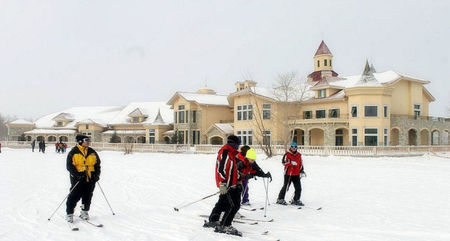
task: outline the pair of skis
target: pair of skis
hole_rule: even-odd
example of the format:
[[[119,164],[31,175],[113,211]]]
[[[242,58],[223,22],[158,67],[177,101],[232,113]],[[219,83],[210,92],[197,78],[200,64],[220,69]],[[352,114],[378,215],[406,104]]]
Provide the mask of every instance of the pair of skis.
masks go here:
[[[103,227],[103,224],[91,222],[90,220],[85,220],[80,218],[81,221],[86,223],[95,227]],[[67,223],[71,231],[79,231],[79,229],[74,223],[68,222]]]

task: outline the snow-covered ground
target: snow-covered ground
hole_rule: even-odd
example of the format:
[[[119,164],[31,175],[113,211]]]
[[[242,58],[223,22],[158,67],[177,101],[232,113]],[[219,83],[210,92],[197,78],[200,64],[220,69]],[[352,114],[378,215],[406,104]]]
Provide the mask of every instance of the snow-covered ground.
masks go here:
[[[173,208],[199,199],[216,191],[214,176],[215,155],[140,153],[128,155],[118,152],[99,152],[102,162],[102,174],[100,183],[117,215],[113,216],[99,188],[95,190],[91,212],[92,221],[105,224],[103,228],[98,228],[82,223],[77,224],[81,230],[77,232],[70,231],[64,221],[65,203],[50,221],[46,220],[67,194],[69,187],[68,173],[65,168],[65,155],[56,154],[49,149],[47,154],[22,150],[4,148],[0,156],[0,240],[46,240],[133,240],[278,240],[394,240],[450,240],[450,161],[448,153],[437,153],[443,156],[427,155],[419,157],[387,158],[369,158],[304,156],[305,167],[308,177],[302,180],[303,189],[302,200],[307,206],[324,208],[319,211],[311,209],[298,210],[291,206],[281,206],[273,204],[282,185],[282,167],[279,156],[269,159],[257,158],[263,170],[272,172],[273,180],[269,187],[269,197],[272,204],[268,208],[266,217],[275,219],[274,223],[261,223],[257,225],[233,224],[245,234],[243,238],[215,233],[210,229],[201,228],[204,220],[197,215],[209,214],[217,199],[215,196],[175,212]],[[250,180],[250,201],[253,207],[263,207],[265,198],[263,179]],[[252,211],[240,210],[241,214],[251,218],[263,218],[264,210]],[[285,199],[291,199],[293,191],[292,186]],[[269,234],[264,236],[259,233],[267,230]]]

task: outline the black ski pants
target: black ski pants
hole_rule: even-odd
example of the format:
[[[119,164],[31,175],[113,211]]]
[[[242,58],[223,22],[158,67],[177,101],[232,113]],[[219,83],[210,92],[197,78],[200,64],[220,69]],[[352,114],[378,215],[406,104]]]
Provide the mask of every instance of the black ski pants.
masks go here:
[[[227,193],[219,196],[219,199],[212,211],[209,218],[209,222],[215,222],[219,221],[221,213],[224,212],[224,214],[220,224],[224,226],[230,226],[236,214],[240,208],[241,199],[242,185],[238,185],[230,188]]]
[[[286,191],[292,182],[295,189],[294,197],[293,199],[294,201],[298,201],[300,198],[302,189],[301,187],[300,176],[298,175],[294,176],[286,175],[284,177],[284,183],[282,188],[278,196],[278,199],[284,199],[285,197]]]
[[[95,182],[86,182],[85,180],[81,180],[77,186],[75,188],[69,195],[67,199],[66,206],[66,213],[69,214],[73,214],[76,205],[79,200],[82,199],[83,209],[85,211],[89,211],[95,185]],[[71,186],[70,190],[74,187],[77,182],[77,180],[71,177]]]

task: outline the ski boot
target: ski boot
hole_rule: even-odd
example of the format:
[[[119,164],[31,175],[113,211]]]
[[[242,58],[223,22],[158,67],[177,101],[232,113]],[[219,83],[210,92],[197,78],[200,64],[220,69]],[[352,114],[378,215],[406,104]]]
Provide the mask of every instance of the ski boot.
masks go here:
[[[290,203],[293,205],[300,206],[304,206],[304,204],[299,200],[294,200]]]
[[[81,210],[80,215],[79,217],[84,220],[89,220],[90,217],[89,216],[88,211]]]
[[[203,227],[206,228],[217,228],[215,227],[220,226],[220,223],[217,221],[212,221],[214,222],[207,221],[205,220]]]
[[[287,202],[283,199],[278,199],[276,203],[282,205],[287,205]]]
[[[65,216],[65,220],[70,223],[73,223],[73,214],[68,214]]]
[[[242,233],[232,226],[224,226],[220,225],[215,228],[215,232],[223,233],[231,235],[242,236]]]

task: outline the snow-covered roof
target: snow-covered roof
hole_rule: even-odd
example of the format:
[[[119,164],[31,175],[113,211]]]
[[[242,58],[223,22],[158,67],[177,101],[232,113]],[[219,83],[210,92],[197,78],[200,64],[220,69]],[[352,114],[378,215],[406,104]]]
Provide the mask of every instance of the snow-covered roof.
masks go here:
[[[168,103],[171,103],[174,97],[178,95],[187,100],[188,101],[192,101],[197,103],[200,105],[212,105],[225,106],[229,106],[228,100],[226,95],[210,94],[206,93],[202,93],[182,92],[176,92],[176,94],[171,99]]]
[[[215,123],[215,126],[223,132],[227,134],[232,134],[234,133],[234,129],[232,125],[230,124],[232,123]]]
[[[95,124],[99,125],[103,127],[107,127],[107,123],[105,122],[103,121],[105,120],[99,119],[86,119],[79,121],[75,124]]]
[[[144,134],[145,136],[146,132],[145,130],[109,130],[102,133],[103,134],[115,134],[113,133],[120,134]]]
[[[35,121],[36,128],[44,129],[47,128],[54,128],[55,124],[54,117],[61,116],[62,112],[64,116],[70,115],[73,120],[62,128],[70,129],[71,128],[76,128],[76,124],[81,121],[89,119],[93,120],[98,123],[106,123],[119,113],[123,108],[119,106],[98,106],[96,107],[75,107],[67,109],[63,111],[53,113],[42,117]]]
[[[283,99],[282,93],[272,88],[255,87],[251,87],[236,92],[231,94],[230,97],[238,96],[247,94],[251,92],[257,95],[271,99],[274,101],[279,101]],[[299,86],[295,87],[297,90],[290,92],[293,94],[292,95],[288,97],[288,101],[297,101],[301,99],[306,100],[315,96],[314,90],[313,92],[309,89],[313,86],[308,83],[303,83]],[[303,92],[303,96],[299,96],[302,94]]]
[[[19,119],[15,120],[11,122],[7,123],[10,124],[25,125],[33,125],[33,123],[29,121],[22,119]]]
[[[412,79],[416,80],[425,84],[430,82],[422,79],[402,74],[392,70],[377,73],[373,73],[373,75],[377,81],[381,84],[389,84],[393,83],[401,78],[405,78]],[[363,74],[358,74],[360,75],[355,75],[351,76],[341,77],[341,80],[330,82],[330,84],[337,86],[339,86],[345,88],[349,88],[359,86],[361,86],[361,83],[357,83],[362,79]],[[371,84],[375,82],[368,81],[366,85],[367,86],[374,86]]]
[[[75,130],[61,129],[35,129],[28,131],[24,132],[24,134],[75,134],[76,132]]]
[[[173,117],[174,119],[173,110],[164,102],[134,102],[129,104],[118,113],[115,117],[110,120],[108,124],[112,125],[127,124],[152,124],[157,118],[159,111],[162,119],[158,119],[158,124],[161,125],[161,123],[169,125],[167,124],[173,123]],[[137,109],[147,117],[145,121],[138,123],[132,123],[128,120],[130,120],[130,113],[136,113]]]

